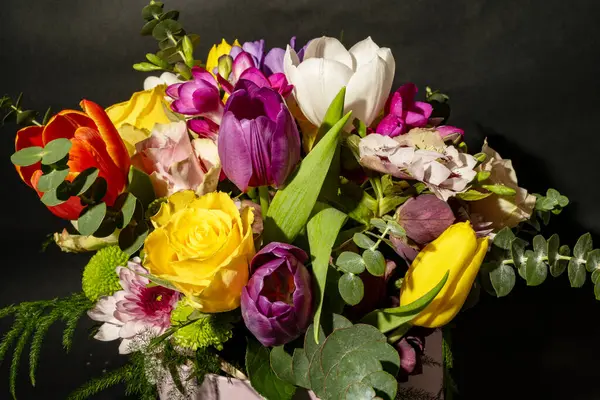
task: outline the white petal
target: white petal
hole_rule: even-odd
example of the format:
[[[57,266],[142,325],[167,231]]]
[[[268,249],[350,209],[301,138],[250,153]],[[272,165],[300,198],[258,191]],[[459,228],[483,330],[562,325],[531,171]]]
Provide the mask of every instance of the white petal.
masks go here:
[[[161,74],[160,78],[163,82],[164,83],[170,86],[171,85],[182,82],[178,79],[176,75],[170,72],[163,72],[165,73]]]
[[[429,164],[424,177],[424,180],[434,185],[439,185],[443,182],[446,181],[451,174],[450,170],[440,163],[436,161],[431,161]]]
[[[123,339],[119,347],[119,354],[126,355],[124,354],[129,354],[134,350],[133,345],[133,340],[129,339]]]
[[[379,47],[369,36],[365,39],[355,44],[349,51],[353,57],[355,61],[356,69],[365,64],[369,63],[377,54]]]
[[[346,98],[345,112],[354,111],[352,117],[360,119],[368,126],[374,121],[383,108],[390,92],[393,83],[394,71],[390,69],[386,60],[377,54],[370,62],[359,67],[348,83],[347,87]]]
[[[121,328],[119,333],[121,337],[130,339],[139,334],[149,330],[151,326],[148,326],[142,322],[138,320],[133,320],[124,324]]]
[[[399,146],[398,142],[391,138],[387,136],[378,134],[370,134],[360,140],[359,145],[359,152],[361,157],[365,156],[378,155],[382,155],[379,153],[389,151],[395,149]]]
[[[399,147],[394,153],[388,157],[390,161],[396,166],[400,168],[404,168],[408,166],[412,161],[414,157],[415,149],[411,147]]]
[[[345,65],[350,69],[355,70],[354,61],[353,57],[338,39],[324,36],[313,40],[308,45],[304,54],[304,60],[312,58],[322,58],[337,61]]]
[[[118,339],[120,337],[119,334],[121,327],[110,323],[104,323],[100,328],[94,337],[96,339],[102,341],[110,341]]]
[[[317,58],[312,58],[302,62],[290,76],[291,82],[294,86],[294,91],[297,103],[304,114],[309,121],[316,126],[320,126],[327,110],[330,104],[343,86],[346,86],[352,75],[352,71],[345,65],[336,61]]]
[[[116,309],[116,299],[114,295],[112,296],[105,296],[100,298],[97,303],[95,307],[87,312],[88,316],[93,320],[103,322],[110,322],[116,324],[119,322],[114,317],[114,313]]]
[[[382,48],[377,49],[377,54],[380,58],[384,60],[388,68],[388,69],[391,73],[391,80],[393,81],[394,74],[396,69],[395,60],[392,53],[390,49],[386,47]]]
[[[151,76],[147,78],[146,78],[143,85],[144,89],[145,90],[149,90],[154,88],[164,83],[159,77]]]

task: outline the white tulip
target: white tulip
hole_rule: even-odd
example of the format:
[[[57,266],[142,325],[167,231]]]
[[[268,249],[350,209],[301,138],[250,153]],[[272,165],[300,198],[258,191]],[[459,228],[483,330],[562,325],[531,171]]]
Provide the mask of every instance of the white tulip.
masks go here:
[[[369,37],[347,50],[336,38],[322,37],[312,40],[307,47],[301,63],[296,52],[288,45],[284,59],[284,69],[287,79],[294,87],[293,93],[297,103],[305,116],[312,124],[319,126],[322,122],[329,106],[342,87],[346,85],[345,112],[353,111],[352,118],[358,118],[368,126],[373,122],[385,105],[392,86],[395,70],[395,61],[389,48],[381,48]]]

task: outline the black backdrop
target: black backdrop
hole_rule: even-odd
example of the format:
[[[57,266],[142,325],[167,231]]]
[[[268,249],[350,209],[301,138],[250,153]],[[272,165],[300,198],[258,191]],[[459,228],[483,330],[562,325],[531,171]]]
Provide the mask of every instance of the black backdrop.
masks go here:
[[[406,81],[441,89],[452,97],[453,123],[465,129],[470,146],[479,146],[486,135],[492,146],[514,161],[521,183],[535,192],[554,186],[573,200],[567,211],[552,222],[550,229],[562,231],[561,240],[573,243],[578,234],[591,230],[599,241],[600,222],[598,150],[600,131],[597,126],[600,104],[600,26],[600,2],[593,0],[445,0],[269,0],[170,0],[166,8],[180,9],[186,29],[201,35],[201,55],[219,38],[266,39],[268,46],[283,46],[293,34],[301,41],[324,34],[337,37],[343,29],[347,45],[371,35],[378,44],[392,48],[397,64],[396,85]],[[455,320],[456,379],[463,399],[600,399],[598,360],[600,356],[600,304],[595,301],[589,281],[583,289],[570,289],[567,276],[545,282],[541,287],[528,288],[521,282],[507,299],[484,297],[480,305]],[[155,50],[153,39],[138,36],[144,0],[1,0],[0,11],[0,91],[13,95],[24,91],[27,108],[76,108],[82,96],[106,106],[127,98],[133,91],[140,90],[144,75],[131,69],[132,63],[141,61],[146,52]],[[80,273],[88,257],[63,254],[54,247],[42,254],[38,251],[47,234],[60,230],[64,223],[53,217],[19,179],[10,162],[15,126],[3,127],[0,136],[2,277],[0,281],[0,305],[26,300],[46,299],[80,290]],[[116,343],[101,343],[88,339],[89,321],[81,322],[71,355],[65,355],[60,346],[60,329],[52,329],[42,355],[37,389],[28,386],[24,355],[17,391],[23,399],[60,399],[85,380],[121,363]],[[9,398],[7,362],[0,369],[0,398]],[[97,398],[120,398],[118,389]]]

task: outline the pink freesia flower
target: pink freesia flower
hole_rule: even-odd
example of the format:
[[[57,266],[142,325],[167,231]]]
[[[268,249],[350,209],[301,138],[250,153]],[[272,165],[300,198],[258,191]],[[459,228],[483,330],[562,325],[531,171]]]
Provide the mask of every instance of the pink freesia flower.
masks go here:
[[[220,95],[219,86],[213,75],[204,69],[199,67],[194,67],[192,70],[193,79],[189,81],[172,85],[168,87],[166,93],[174,100],[171,104],[171,108],[176,112],[183,115],[200,116],[207,117],[219,125],[223,114],[224,106]]]
[[[149,273],[140,265],[141,260],[136,257],[125,267],[117,267],[116,271],[119,276],[122,289],[111,296],[102,297],[93,309],[88,312],[90,318],[104,323],[94,337],[102,341],[109,341],[122,339],[119,349],[120,354],[127,354],[131,352],[137,340],[144,340],[148,333],[155,335],[159,335],[165,332],[170,326],[170,315],[180,297],[178,292],[159,286],[147,287],[150,281],[139,274],[145,274]]]
[[[190,141],[185,121],[162,125],[156,125],[150,137],[136,144],[136,153],[131,161],[133,165],[150,175],[157,196],[164,197],[182,190],[193,190],[200,194],[204,194],[216,190],[220,172],[220,164],[216,144],[213,139],[201,138]]]
[[[417,127],[426,127],[433,110],[430,104],[423,102],[415,101],[415,97],[418,90],[415,84],[411,83],[404,84],[394,93],[390,97],[386,106],[386,115],[382,120],[377,127],[376,132],[384,136],[395,137],[406,133],[411,129]]]

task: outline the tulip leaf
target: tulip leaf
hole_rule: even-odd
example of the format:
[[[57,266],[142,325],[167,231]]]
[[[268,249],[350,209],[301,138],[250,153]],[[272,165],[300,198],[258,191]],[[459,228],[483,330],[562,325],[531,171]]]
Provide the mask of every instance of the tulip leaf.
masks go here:
[[[585,282],[586,278],[586,268],[584,263],[580,262],[578,258],[573,257],[568,264],[568,275],[571,287],[578,288],[583,286]]]
[[[342,271],[351,273],[358,274],[362,273],[365,269],[365,263],[360,255],[356,253],[347,251],[340,254],[337,259],[335,264]]]
[[[359,276],[351,273],[346,273],[339,279],[338,286],[339,292],[343,300],[348,304],[352,306],[357,305],[362,299],[364,295],[364,284]]]
[[[44,148],[37,146],[30,147],[24,148],[14,153],[11,157],[11,161],[14,165],[24,167],[29,166],[35,164],[41,160],[44,153]]]
[[[277,346],[272,349],[270,353],[270,361],[271,367],[278,378],[292,384],[295,384],[295,379],[293,375],[292,368],[292,362],[293,358],[285,351],[284,346]],[[308,359],[306,363],[308,367]]]
[[[585,259],[588,252],[592,250],[593,246],[592,238],[590,233],[586,233],[579,238],[573,249],[573,257],[580,259]]]
[[[368,249],[375,246],[375,242],[366,235],[362,233],[355,233],[353,237],[353,240],[355,244],[359,247],[363,249]]]
[[[51,172],[40,177],[37,185],[37,189],[42,192],[46,192],[52,189],[56,188],[61,184],[62,184],[69,173],[69,169],[65,169],[61,170],[52,170]]]
[[[377,250],[368,249],[363,252],[362,257],[368,271],[372,275],[379,277],[383,276],[385,273],[386,264],[385,259],[382,253]]]
[[[411,303],[403,306],[373,311],[364,317],[361,322],[372,325],[378,328],[381,332],[385,333],[395,329],[404,324],[409,323],[413,319],[428,306],[442,289],[449,277],[449,270],[435,287],[418,299]]]
[[[497,267],[490,271],[490,279],[493,287],[496,293],[496,297],[503,297],[509,294],[513,288],[515,284],[516,279],[514,269],[509,265],[501,263]]]
[[[496,185],[482,185],[483,188],[495,194],[502,196],[512,196],[516,195],[516,191],[514,189],[504,185],[498,184]]]
[[[600,268],[600,249],[595,249],[588,253],[586,261],[586,268],[588,272],[592,272]]]
[[[318,295],[316,298],[314,321],[314,326],[320,326],[320,320],[326,289],[326,285],[330,259],[333,246],[337,237],[347,218],[347,215],[336,209],[322,203],[316,203],[314,214],[309,221],[307,227],[307,232],[312,260],[312,268]],[[318,340],[318,333],[315,329],[315,340]]]
[[[278,378],[271,367],[270,360],[270,352],[268,348],[264,347],[257,341],[250,337],[248,340],[245,359],[246,369],[252,388],[255,390],[267,400],[291,400],[296,390],[295,386]]]
[[[88,207],[84,210],[82,214],[79,218],[77,224],[77,228],[80,234],[86,236],[92,235],[100,226],[106,215],[107,209],[106,203],[101,203],[94,206]]]
[[[346,87],[342,87],[342,89],[338,93],[331,103],[317,132],[316,136],[314,140],[313,147],[317,145],[320,140],[325,136],[325,134],[331,130],[337,122],[341,120],[343,116],[346,90]]]
[[[567,259],[559,259],[557,258],[554,263],[550,264],[550,272],[553,277],[557,277],[561,275],[567,267],[568,261]],[[570,252],[569,246],[565,245],[559,247],[558,255],[563,256],[569,256]]]
[[[42,157],[42,164],[47,165],[53,164],[61,160],[67,156],[72,146],[71,140],[64,138],[60,138],[50,141],[44,148],[44,153]]]
[[[352,113],[349,113],[337,123],[333,127],[303,160],[295,173],[285,188],[278,191],[272,201],[265,219],[263,236],[266,243],[276,241],[291,243],[306,225],[316,202],[338,146],[340,133]]]
[[[128,179],[129,182],[128,191],[133,194],[136,198],[140,200],[144,208],[147,209],[148,205],[154,201],[156,197],[152,183],[152,182],[148,174],[132,166],[130,169]]]

